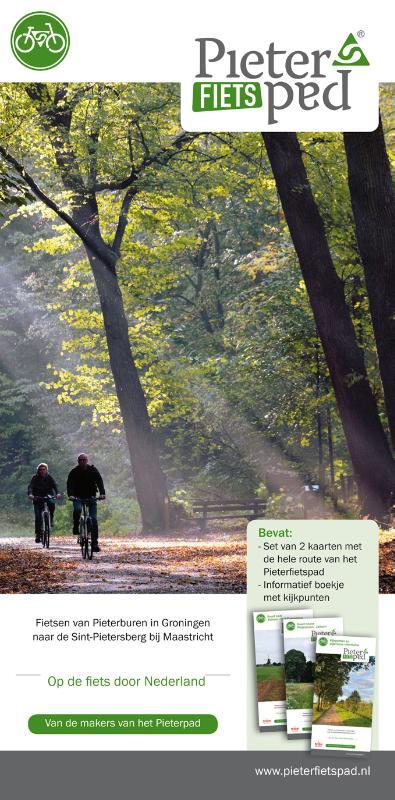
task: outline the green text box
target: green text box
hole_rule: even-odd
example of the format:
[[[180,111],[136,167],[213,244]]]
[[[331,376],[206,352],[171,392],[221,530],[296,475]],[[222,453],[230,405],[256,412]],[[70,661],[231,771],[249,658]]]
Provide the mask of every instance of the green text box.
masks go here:
[[[178,714],[172,715],[166,714],[37,714],[29,718],[28,723],[29,731],[34,734],[130,734],[196,734],[194,735],[215,733],[218,727],[218,721],[215,716],[208,714]]]
[[[262,96],[260,84],[257,82],[195,82],[193,86],[193,100],[192,107],[194,112],[235,110],[239,109],[258,108],[262,108]]]
[[[305,742],[301,739],[279,737],[277,731],[260,733],[257,723],[257,700],[254,638],[251,611],[311,608],[315,617],[344,617],[344,631],[349,635],[377,637],[379,587],[378,582],[378,526],[372,520],[317,520],[267,519],[250,521],[247,531],[247,601],[249,614],[247,620],[249,657],[248,684],[248,749],[253,750],[305,750]],[[377,698],[378,676],[376,669],[375,692],[373,707],[372,748],[377,748]],[[309,575],[297,570],[311,571]]]

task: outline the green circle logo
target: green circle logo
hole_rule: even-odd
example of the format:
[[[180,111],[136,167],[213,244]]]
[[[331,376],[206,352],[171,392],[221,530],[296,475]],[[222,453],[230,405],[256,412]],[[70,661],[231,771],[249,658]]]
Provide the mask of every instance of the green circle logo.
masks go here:
[[[264,623],[266,618],[264,614],[258,614],[256,618],[256,621],[259,623]]]
[[[295,623],[294,623],[290,621],[286,625],[287,630],[292,631],[295,629]]]
[[[328,643],[328,639],[325,637],[320,637],[318,641],[321,646],[326,646]]]
[[[11,36],[11,46],[13,53],[20,63],[31,69],[40,70],[51,69],[63,61],[69,49],[70,41],[69,33],[64,23],[54,14],[40,11],[31,13],[21,18],[14,27]]]

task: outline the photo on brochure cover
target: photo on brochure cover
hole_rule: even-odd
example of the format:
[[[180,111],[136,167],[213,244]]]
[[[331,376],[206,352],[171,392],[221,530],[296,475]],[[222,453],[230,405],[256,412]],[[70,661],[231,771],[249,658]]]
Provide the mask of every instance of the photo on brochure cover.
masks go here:
[[[376,642],[374,638],[364,637],[332,636],[318,636],[314,682],[314,695],[311,736],[311,747],[313,751],[324,751],[331,750],[347,757],[364,754],[370,751],[373,721],[374,691],[376,660],[375,656]]]
[[[284,665],[283,619],[294,613],[296,618],[303,618],[312,616],[312,609],[300,609],[293,612],[286,610],[253,612],[256,674],[256,691],[258,707],[258,726],[261,731],[286,729],[286,691]]]
[[[372,727],[372,720],[375,662],[375,656],[370,656],[368,664],[342,662],[340,655],[326,655],[321,653],[317,656],[316,669],[316,680],[315,691],[321,693],[315,695],[315,701],[313,707],[313,724],[358,727]],[[339,686],[335,685],[335,680],[339,681]],[[336,671],[336,680],[332,675]]]
[[[251,519],[375,519],[380,526],[381,592],[394,593],[395,385],[394,193],[391,177],[394,143],[394,84],[380,86],[381,125],[371,133],[193,133],[181,129],[179,86],[174,83],[0,83],[0,295],[0,593],[241,593],[245,592],[246,524]],[[273,673],[278,659],[269,653]]]
[[[274,630],[262,636],[263,642],[260,650],[260,635],[256,633],[257,661],[256,673],[258,692],[258,702],[285,700],[284,666],[283,661],[283,648],[280,647],[281,640],[277,630]]]
[[[284,645],[284,659],[286,702],[287,734],[288,738],[311,738],[312,715],[316,653],[316,642],[318,637],[333,635],[343,632],[343,620],[340,616],[332,618],[318,618],[307,620],[290,619],[283,622]]]

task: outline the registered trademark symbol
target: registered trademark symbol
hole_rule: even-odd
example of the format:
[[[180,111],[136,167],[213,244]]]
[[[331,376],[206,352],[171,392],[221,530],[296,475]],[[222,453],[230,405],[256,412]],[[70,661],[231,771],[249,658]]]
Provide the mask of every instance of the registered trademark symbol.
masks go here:
[[[363,38],[365,36],[365,32],[364,30],[360,30],[357,32],[357,36],[360,38]]]

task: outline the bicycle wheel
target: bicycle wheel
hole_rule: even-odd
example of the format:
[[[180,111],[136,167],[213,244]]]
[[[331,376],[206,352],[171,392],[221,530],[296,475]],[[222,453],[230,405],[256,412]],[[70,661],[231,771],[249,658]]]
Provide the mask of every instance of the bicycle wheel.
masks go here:
[[[43,510],[41,514],[41,542],[43,547],[47,546],[46,545],[46,532],[45,511]]]
[[[35,46],[35,38],[30,34],[27,33],[23,34],[19,34],[15,41],[15,47],[19,52],[24,54],[32,51]]]
[[[85,521],[81,516],[80,525],[80,538],[81,554],[84,559],[87,557],[86,544],[87,537],[86,536],[86,530]]]
[[[44,512],[44,526],[43,530],[42,541],[43,547],[49,548],[50,534],[50,527],[49,514],[48,512]]]
[[[88,517],[87,520],[87,556],[89,560],[92,560],[93,554],[92,530],[92,521],[90,517]]]
[[[65,38],[60,34],[53,33],[46,39],[46,46],[49,52],[54,54],[59,53],[63,50],[66,44]]]

